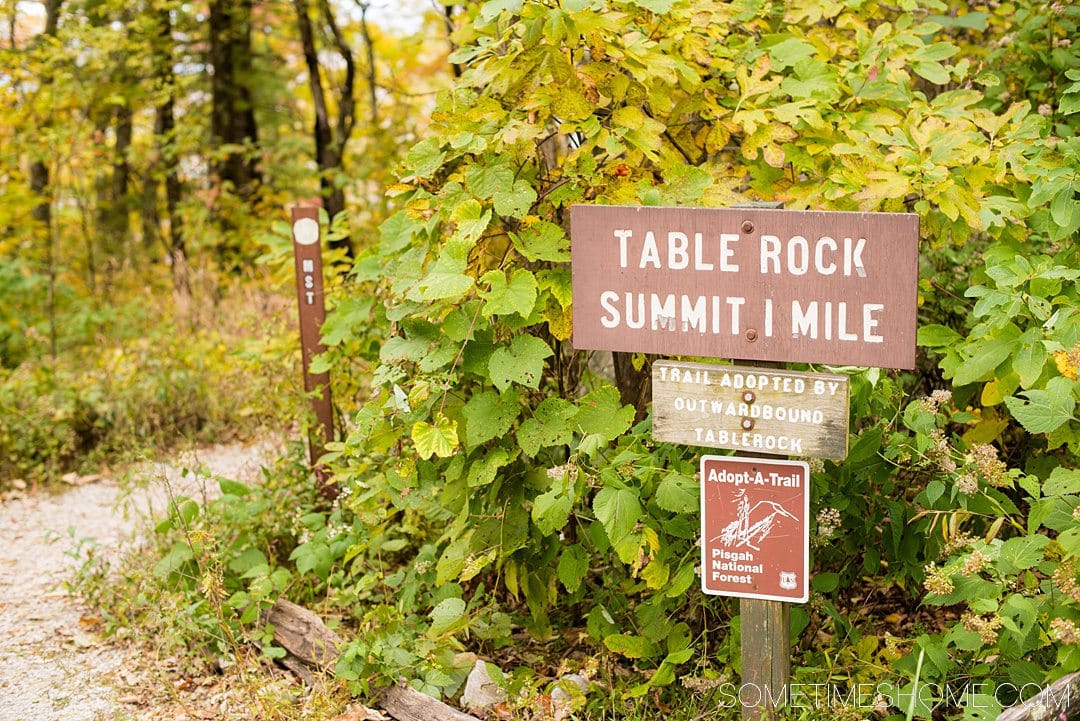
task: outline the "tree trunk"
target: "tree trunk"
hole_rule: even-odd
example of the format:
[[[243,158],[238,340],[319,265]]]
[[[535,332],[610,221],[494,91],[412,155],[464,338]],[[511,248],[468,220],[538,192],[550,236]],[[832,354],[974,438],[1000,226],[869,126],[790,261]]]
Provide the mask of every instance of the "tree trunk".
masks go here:
[[[156,171],[156,162],[145,171],[141,178],[141,191],[140,214],[141,236],[143,247],[148,250],[152,250],[157,244],[161,238],[160,217],[158,210],[158,183],[155,175]]]
[[[115,129],[116,138],[114,146],[110,206],[110,214],[108,226],[111,236],[105,240],[111,247],[114,240],[126,246],[129,239],[130,228],[129,207],[130,164],[127,157],[132,143],[133,127],[133,112],[131,106],[126,103],[117,109]]]
[[[633,353],[612,352],[616,385],[619,390],[621,403],[635,407],[635,421],[642,421],[647,414],[651,398],[651,372],[647,361],[640,371],[633,367]]]
[[[345,63],[346,74],[338,104],[336,126],[331,125],[314,35],[305,0],[293,0],[315,111],[313,134],[316,160],[320,173],[320,188],[326,210],[331,219],[345,210],[345,193],[333,177],[342,170],[345,147],[354,125],[355,101],[354,95],[355,79],[355,65],[352,53],[335,20],[328,0],[320,0],[322,15],[332,34],[338,52]],[[350,237],[333,240],[331,246],[343,248],[351,256],[352,250]]]
[[[51,198],[48,197],[49,175],[48,167],[44,160],[36,159],[31,163],[30,186],[35,195],[43,196],[33,210],[32,217],[45,228],[46,233],[51,233]],[[44,31],[44,35],[53,37],[57,34],[61,0],[46,0],[45,4],[46,16]],[[46,76],[41,79],[42,85],[50,84],[52,80],[51,76]]]
[[[164,171],[166,210],[169,229],[167,249],[170,257],[174,290],[181,308],[186,307],[191,296],[190,276],[188,268],[184,227],[179,211],[182,191],[175,140],[175,77],[173,71],[173,31],[171,17],[168,7],[162,7],[158,14],[158,40],[155,50],[155,73],[163,87],[168,91],[164,99],[157,108],[155,130],[159,161]],[[155,184],[153,201],[156,219],[156,188]]]
[[[209,61],[212,68],[211,83],[212,108],[211,127],[214,147],[235,146],[221,151],[214,161],[212,169],[219,182],[231,185],[233,191],[245,199],[251,195],[260,178],[256,160],[250,153],[251,147],[257,145],[258,139],[251,85],[253,76],[251,40],[251,20],[253,0],[212,0],[209,4]]]

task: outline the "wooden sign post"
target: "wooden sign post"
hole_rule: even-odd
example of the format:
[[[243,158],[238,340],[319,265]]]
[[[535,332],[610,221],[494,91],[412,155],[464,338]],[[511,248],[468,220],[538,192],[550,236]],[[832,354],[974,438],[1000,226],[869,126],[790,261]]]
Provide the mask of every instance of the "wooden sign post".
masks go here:
[[[292,228],[300,333],[305,392],[310,396],[318,427],[309,432],[310,461],[324,496],[334,496],[325,471],[318,463],[327,443],[333,440],[333,414],[328,372],[310,373],[311,359],[326,350],[320,339],[322,325],[325,321],[325,305],[318,207],[293,207],[292,214]]]
[[[775,207],[673,208],[578,205],[571,208],[574,348],[749,360],[751,367],[660,361],[653,364],[653,436],[658,441],[736,450],[740,457],[702,456],[702,588],[705,593],[740,597],[742,680],[739,696],[743,719],[774,718],[774,710],[789,701],[790,657],[789,602],[805,602],[808,594],[809,471],[806,462],[786,460],[786,455],[840,460],[847,456],[848,384],[844,375],[793,372],[767,367],[770,363],[795,362],[914,368],[918,270],[918,218],[917,214],[787,211]]]

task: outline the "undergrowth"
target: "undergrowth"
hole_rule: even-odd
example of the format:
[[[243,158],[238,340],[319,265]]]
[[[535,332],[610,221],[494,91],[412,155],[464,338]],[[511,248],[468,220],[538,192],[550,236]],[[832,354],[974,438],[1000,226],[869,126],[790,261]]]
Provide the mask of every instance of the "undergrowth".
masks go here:
[[[255,434],[264,427],[283,427],[296,419],[300,390],[295,354],[283,333],[279,301],[261,291],[239,288],[217,305],[232,310],[214,325],[192,316],[180,317],[159,295],[151,302],[162,304],[156,314],[145,307],[148,299],[111,309],[109,318],[100,318],[53,359],[31,327],[28,338],[37,338],[37,353],[13,368],[0,368],[0,491],[20,479],[27,484],[51,480],[69,472],[86,473],[186,444],[220,442]],[[83,322],[73,314],[63,319],[66,328]],[[145,316],[145,324],[131,323],[131,316]]]

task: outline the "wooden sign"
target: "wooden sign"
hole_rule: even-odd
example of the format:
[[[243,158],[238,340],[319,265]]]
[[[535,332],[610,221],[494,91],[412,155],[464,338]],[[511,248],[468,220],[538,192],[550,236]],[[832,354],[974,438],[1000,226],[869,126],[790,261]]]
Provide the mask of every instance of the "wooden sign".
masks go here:
[[[294,207],[292,211],[292,226],[304,383],[305,390],[309,395],[316,393],[312,399],[312,405],[317,419],[318,431],[309,439],[311,463],[321,481],[326,480],[316,461],[324,454],[325,444],[333,440],[333,415],[328,372],[310,373],[310,366],[313,358],[326,350],[320,339],[321,328],[325,320],[325,307],[318,207]]]
[[[847,376],[685,362],[657,361],[652,367],[653,438],[658,441],[743,451],[841,460],[847,456],[848,424],[848,380]]]
[[[701,460],[701,546],[702,590],[707,594],[803,603],[808,599],[809,561],[809,470],[806,462],[742,457],[703,456]]]
[[[918,274],[918,216],[914,214],[801,211],[752,208],[675,208],[577,205],[571,208],[574,348],[693,356],[905,368],[914,368]]]

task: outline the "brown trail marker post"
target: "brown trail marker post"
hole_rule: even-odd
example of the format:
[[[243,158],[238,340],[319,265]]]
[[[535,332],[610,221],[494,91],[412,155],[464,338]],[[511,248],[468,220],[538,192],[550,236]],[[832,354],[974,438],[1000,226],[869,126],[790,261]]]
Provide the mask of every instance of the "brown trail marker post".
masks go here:
[[[325,304],[318,207],[298,206],[292,209],[292,231],[305,393],[312,397],[312,405],[317,421],[317,428],[309,432],[310,461],[324,496],[333,497],[333,489],[327,482],[327,473],[317,462],[325,451],[325,445],[333,440],[333,415],[328,372],[310,373],[312,358],[326,350],[320,339],[322,325],[325,321]]]
[[[770,204],[732,208],[572,206],[571,223],[574,348],[750,360],[752,368],[662,361],[653,364],[653,419],[655,440],[738,450],[740,457],[702,457],[702,588],[705,593],[740,596],[742,684],[753,692],[741,698],[743,719],[774,718],[774,708],[788,701],[790,670],[790,602],[804,602],[808,592],[809,471],[807,465],[768,451],[842,460],[847,454],[847,378],[766,368],[772,362],[804,362],[903,368],[914,368],[918,269],[918,218],[915,214],[787,211]],[[715,560],[717,576],[736,578],[726,586],[709,569]],[[792,557],[782,570],[785,542]]]

